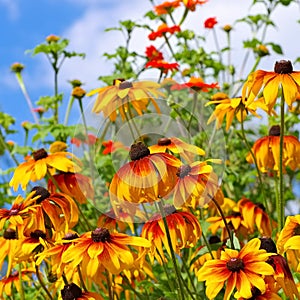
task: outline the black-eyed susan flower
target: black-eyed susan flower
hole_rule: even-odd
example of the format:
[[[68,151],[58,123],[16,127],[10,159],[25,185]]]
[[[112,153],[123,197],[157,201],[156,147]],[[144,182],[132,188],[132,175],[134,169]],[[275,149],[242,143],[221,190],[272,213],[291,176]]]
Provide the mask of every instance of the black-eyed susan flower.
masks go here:
[[[213,104],[217,104],[214,111],[207,122],[209,125],[212,121],[216,120],[216,126],[219,130],[226,115],[226,131],[228,131],[233,120],[235,116],[239,122],[244,121],[247,116],[249,112],[255,116],[260,117],[256,112],[257,109],[260,108],[266,111],[268,107],[264,103],[262,98],[255,101],[250,102],[246,101],[243,97],[230,98],[224,93],[217,93],[217,97],[212,97],[212,101],[207,102],[205,106],[211,105]]]
[[[105,117],[109,117],[111,121],[115,121],[117,117],[117,113],[121,114],[122,120],[126,120],[126,114],[130,108],[131,105],[137,113],[137,114],[141,115],[145,112],[150,101],[153,105],[158,113],[160,113],[160,109],[156,103],[155,98],[162,97],[165,95],[160,91],[159,92],[160,84],[150,81],[130,82],[123,79],[118,79],[114,81],[113,85],[93,90],[86,95],[90,96],[98,93],[98,96],[93,107],[93,112],[98,113],[103,112]]]
[[[154,10],[157,15],[161,15],[166,14],[173,12],[174,9],[180,6],[180,0],[175,0],[173,1],[166,1],[160,4],[155,6],[154,9]]]
[[[174,155],[178,155],[183,158],[183,159],[189,163],[191,163],[194,159],[196,155],[200,155],[201,156],[205,155],[205,151],[199,147],[196,146],[191,144],[187,143],[180,139],[175,137],[172,137],[168,138],[161,138],[158,140],[156,145],[152,145],[148,147],[150,151],[151,155],[153,153],[169,152]]]
[[[226,283],[224,298],[224,300],[229,300],[234,290],[236,289],[242,297],[247,299],[252,297],[252,287],[254,286],[262,292],[266,291],[266,285],[263,279],[262,275],[273,275],[275,270],[266,262],[271,254],[259,248],[261,243],[259,239],[255,238],[248,242],[240,251],[229,249],[225,249],[222,251],[220,259],[213,259],[205,262],[202,268],[196,274],[199,281],[206,281],[206,294],[209,299],[214,299],[219,293]]]
[[[244,225],[248,228],[249,232],[250,233],[254,233],[255,229],[255,224],[257,228],[261,235],[270,237],[272,233],[271,223],[268,215],[265,211],[265,210],[264,206],[260,203],[256,204],[254,203],[250,200],[246,198],[242,198],[238,203],[239,209],[244,221]]]
[[[59,192],[60,191],[65,194],[69,196],[74,198],[78,203],[82,204],[87,202],[87,199],[92,200],[94,199],[94,189],[90,178],[82,174],[78,173],[72,173],[62,173],[54,175],[53,176],[55,183],[52,182],[52,178],[48,180],[48,191],[51,193]],[[59,191],[56,189],[58,185]]]
[[[52,193],[50,194],[48,190],[40,186],[36,186],[31,190],[35,192],[33,195],[34,197],[39,196],[36,200],[36,213],[33,215],[30,226],[28,224],[27,234],[37,229],[44,231],[53,229],[57,232],[61,232],[64,234],[66,233],[77,224],[78,220],[79,213],[78,208],[75,202],[71,197],[66,194],[60,193]]]
[[[11,228],[7,228],[4,232],[2,237],[0,237],[0,268],[1,270],[5,259],[6,261],[7,259],[7,268],[6,277],[10,276],[11,271],[14,266],[16,262],[16,255],[20,249],[22,244],[21,245],[21,241],[18,238],[16,230],[15,230]]]
[[[256,159],[257,165],[261,172],[266,173],[271,171],[279,172],[280,160],[280,125],[276,125],[271,127],[269,131],[269,135],[261,138],[256,141],[252,147],[252,151]],[[286,167],[288,167],[294,171],[300,167],[300,143],[298,139],[294,136],[287,135],[283,137],[283,170],[286,171]],[[249,163],[254,163],[252,155],[249,153],[246,159]]]
[[[177,169],[181,164],[180,160],[168,153],[156,153],[150,154],[150,150],[141,142],[131,145],[130,156],[132,161],[127,163],[119,169],[114,176],[110,185],[110,198],[112,202],[119,201],[137,203],[144,203],[158,201],[160,197],[163,197],[169,193],[174,187]]]
[[[216,174],[213,170],[212,166],[207,164],[210,160],[201,162],[197,161],[190,164],[181,165],[177,170],[176,174],[177,178],[176,180],[176,184],[173,190],[173,203],[176,208],[179,208],[183,206],[190,206],[194,208],[198,207],[202,207],[209,202],[218,190],[218,178]],[[219,160],[211,160],[217,162]]]
[[[67,300],[103,300],[103,298],[102,296],[98,294],[93,292],[83,291],[79,286],[74,283],[71,283],[64,286],[64,287],[61,291],[61,297],[58,299]]]
[[[202,231],[199,223],[196,217],[189,212],[177,211],[174,206],[166,206],[165,208],[166,220],[171,237],[172,247],[177,254],[180,254],[180,249],[194,247],[201,235]],[[167,260],[164,254],[163,246],[171,257],[171,251],[168,243],[166,231],[161,214],[157,213],[146,222],[142,229],[141,236],[148,239],[151,243],[151,247],[149,253],[150,259],[153,263],[154,257],[161,264]]]
[[[150,242],[144,238],[131,236],[120,233],[110,233],[108,229],[104,228],[98,228],[93,231],[82,234],[78,239],[74,240],[74,244],[69,247],[62,255],[62,263],[68,263],[75,269],[80,263],[81,265],[83,273],[90,277],[94,277],[99,270],[103,271],[107,270],[113,274],[119,274],[123,269],[131,267],[134,261],[133,254],[127,245],[140,246],[147,248],[151,246]]]
[[[45,149],[42,148],[32,153],[32,157],[27,161],[21,164],[17,167],[11,180],[9,184],[16,191],[19,185],[21,185],[22,189],[25,190],[29,181],[35,182],[44,178],[50,169],[53,174],[53,169],[65,172],[76,172],[80,171],[80,167],[71,159],[76,159],[72,153],[67,152],[63,152],[47,153]]]
[[[21,275],[19,275],[19,271],[13,271],[9,276],[5,277],[3,277],[0,281],[0,296],[4,297],[1,299],[5,299],[4,296],[12,297],[13,295],[13,288],[14,286],[19,294],[21,293],[21,286],[22,282],[27,282],[32,281],[31,274],[34,274],[35,270],[30,268],[26,269],[21,270]],[[21,280],[20,282],[20,278],[21,276]]]
[[[148,37],[150,40],[154,40],[159,37],[163,37],[166,33],[174,34],[175,32],[179,32],[181,31],[180,26],[176,25],[169,27],[167,24],[163,23],[158,27],[157,31],[152,31],[148,36]]]
[[[267,252],[273,254],[268,258],[267,263],[272,266],[275,272],[272,277],[283,290],[286,296],[290,299],[294,299],[294,295],[298,300],[300,296],[298,292],[297,287],[294,281],[294,279],[287,262],[283,256],[279,254],[277,254],[277,250],[276,246],[274,242],[271,238],[267,237],[262,237],[264,238],[260,238],[261,242],[260,249],[265,249]]]
[[[16,228],[18,228],[18,232],[23,232],[26,221],[30,216],[31,214],[35,212],[35,207],[34,205],[37,198],[38,197],[33,197],[31,196],[35,193],[30,193],[25,199],[20,195],[17,196],[10,209],[2,208],[0,210],[0,230],[3,229],[3,228],[7,221]]]
[[[249,102],[252,102],[262,89],[265,103],[270,112],[273,108],[276,102],[278,95],[279,87],[282,87],[283,96],[285,101],[290,108],[295,100],[296,101],[298,93],[300,92],[300,72],[293,71],[293,67],[291,61],[282,60],[276,62],[274,67],[274,71],[270,72],[262,70],[258,70],[250,74],[243,88],[243,97],[247,97]]]

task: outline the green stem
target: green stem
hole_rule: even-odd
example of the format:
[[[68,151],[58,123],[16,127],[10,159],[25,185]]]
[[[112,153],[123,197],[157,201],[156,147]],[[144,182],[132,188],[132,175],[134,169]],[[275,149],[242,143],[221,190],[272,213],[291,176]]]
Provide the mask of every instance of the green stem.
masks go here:
[[[284,105],[285,103],[283,89],[282,92],[280,107],[280,143],[279,164],[279,197],[277,205],[278,221],[278,232],[280,232],[284,225],[284,218],[285,220],[284,211],[285,202],[284,199],[284,186],[283,165],[283,154],[285,123],[285,116]]]
[[[19,274],[19,280],[20,284],[19,282],[20,288],[20,298],[21,300],[25,300],[25,296],[24,291],[22,277],[22,267],[20,262],[18,266],[19,268],[18,272]]]
[[[179,290],[178,297],[181,300],[182,300],[186,299],[181,279],[180,271],[178,267],[176,258],[174,250],[172,244],[171,237],[169,231],[165,213],[162,201],[158,201],[158,205],[160,212],[162,216],[163,221],[166,232],[168,243],[170,249],[172,262],[173,264],[177,280],[178,292]]]
[[[0,130],[0,145],[6,150],[7,150],[10,155],[12,159],[18,167],[19,163],[14,154],[11,153],[10,150],[7,145],[4,139],[1,129]]]
[[[65,117],[64,121],[64,125],[67,126],[70,114],[71,109],[73,105],[75,99],[72,95],[69,100],[69,102],[67,108]]]
[[[113,300],[113,295],[112,286],[108,271],[105,272],[105,273],[107,284],[108,293],[109,297],[109,300]]]
[[[198,293],[196,287],[194,283],[193,277],[192,277],[190,272],[186,264],[187,264],[186,260],[182,257],[182,262],[183,262],[182,264],[185,271],[186,272],[192,287],[193,291],[193,292],[196,296]]]
[[[58,92],[58,69],[54,66],[53,65],[54,71],[54,94],[55,98],[54,115],[54,119],[57,124],[59,123],[58,108],[58,98],[57,100]]]
[[[77,270],[80,280],[83,290],[86,292],[88,291],[85,284],[82,274],[80,267],[80,265],[78,265],[77,268]]]
[[[179,23],[179,26],[182,25],[182,24],[185,20],[188,14],[189,10],[188,8],[185,8],[185,10],[181,19]]]
[[[219,53],[219,58],[221,65],[223,65],[222,52],[219,45],[217,34],[215,29],[214,27],[212,28],[213,34],[213,35],[217,51],[218,55]],[[222,72],[222,78],[224,84],[225,81],[225,74],[226,73]]]
[[[36,275],[39,282],[41,286],[46,293],[49,299],[52,300],[53,300],[53,298],[51,294],[44,283],[41,277],[40,270],[39,272],[39,267],[36,265],[35,264]]]

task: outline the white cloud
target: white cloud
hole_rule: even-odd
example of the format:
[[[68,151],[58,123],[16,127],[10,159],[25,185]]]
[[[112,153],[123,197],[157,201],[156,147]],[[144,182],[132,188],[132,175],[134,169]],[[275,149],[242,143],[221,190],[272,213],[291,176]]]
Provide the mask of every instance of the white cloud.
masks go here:
[[[17,3],[17,1],[13,0],[0,0],[0,6],[4,6],[7,9],[9,18],[13,20],[17,19],[19,15],[19,9]]]

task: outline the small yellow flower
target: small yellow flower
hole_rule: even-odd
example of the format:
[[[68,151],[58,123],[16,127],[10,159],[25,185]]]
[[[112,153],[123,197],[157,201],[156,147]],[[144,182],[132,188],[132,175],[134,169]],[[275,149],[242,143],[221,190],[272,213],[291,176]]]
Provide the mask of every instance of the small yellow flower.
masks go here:
[[[77,86],[73,88],[72,92],[72,96],[77,99],[81,99],[85,96],[86,92],[86,91],[79,86]]]
[[[50,36],[49,34],[46,38],[46,41],[49,43],[55,43],[59,41],[60,39],[60,37],[56,35],[52,34]]]
[[[14,63],[13,63],[10,68],[11,68],[11,71],[15,73],[21,73],[21,72],[24,68],[25,66],[22,64],[18,62]]]

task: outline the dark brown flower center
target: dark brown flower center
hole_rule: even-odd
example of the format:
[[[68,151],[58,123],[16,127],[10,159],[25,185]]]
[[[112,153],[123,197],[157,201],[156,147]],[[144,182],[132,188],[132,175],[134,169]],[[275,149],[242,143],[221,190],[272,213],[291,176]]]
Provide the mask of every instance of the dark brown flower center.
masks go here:
[[[209,244],[216,244],[221,242],[220,238],[216,235],[211,235],[213,236],[210,236],[208,240]]]
[[[45,150],[46,149],[42,148],[38,150],[33,152],[32,155],[35,161],[45,158],[49,155],[48,154]]]
[[[167,138],[160,138],[157,143],[159,146],[166,146],[171,144],[172,143],[171,139]]]
[[[17,239],[17,233],[14,229],[10,228],[9,228],[5,230],[3,234],[3,237],[8,240]]]
[[[254,300],[261,295],[261,291],[256,287],[254,285],[251,289],[252,295],[251,299],[250,297],[249,300]]]
[[[256,206],[264,211],[266,211],[266,210],[265,206],[261,203],[256,203]]]
[[[132,161],[138,160],[147,156],[150,155],[150,151],[147,146],[143,143],[141,142],[139,142],[132,145],[131,144],[131,148],[129,154]]]
[[[19,209],[12,209],[10,210],[8,215],[11,216],[17,215],[19,213]]]
[[[91,237],[94,243],[95,242],[109,242],[110,240],[110,234],[108,229],[104,228],[98,228],[93,231],[92,232]]]
[[[288,74],[293,72],[293,67],[291,61],[287,60],[289,61],[283,60],[281,60],[276,62],[274,68],[274,72],[280,74]]]
[[[61,290],[61,295],[63,300],[74,300],[82,296],[82,292],[81,288],[76,285],[77,284],[72,283],[64,286],[63,290]]]
[[[280,125],[275,125],[271,127],[269,131],[269,136],[280,136]]]
[[[63,238],[63,240],[72,240],[77,238],[80,236],[76,233],[67,233]]]
[[[41,196],[37,199],[36,203],[39,204],[44,200],[50,197],[50,194],[48,190],[43,187],[39,186],[35,186],[31,191],[35,191],[34,197],[35,196],[39,196],[37,195]]]
[[[294,237],[296,235],[300,235],[300,225],[298,224],[297,224],[293,231]]]
[[[227,269],[232,272],[239,272],[239,271],[244,269],[244,264],[242,260],[243,259],[237,258],[231,258],[226,264]]]
[[[119,84],[119,89],[121,90],[129,88],[132,88],[133,87],[132,83],[127,81],[124,81]]]
[[[41,230],[36,230],[30,233],[30,237],[34,239],[39,240],[40,236],[43,240],[44,239],[46,238],[46,234]]]
[[[126,80],[123,78],[117,78],[119,79],[114,79],[113,81],[113,85],[116,85],[118,81],[119,82],[123,82]]]
[[[267,237],[261,237],[263,238],[259,238],[261,242],[260,249],[264,249],[265,250],[269,253],[277,253],[277,249],[275,244],[273,240],[271,238]]]
[[[179,167],[177,172],[176,175],[181,178],[183,178],[189,174],[191,170],[191,167],[188,165],[184,165]]]

